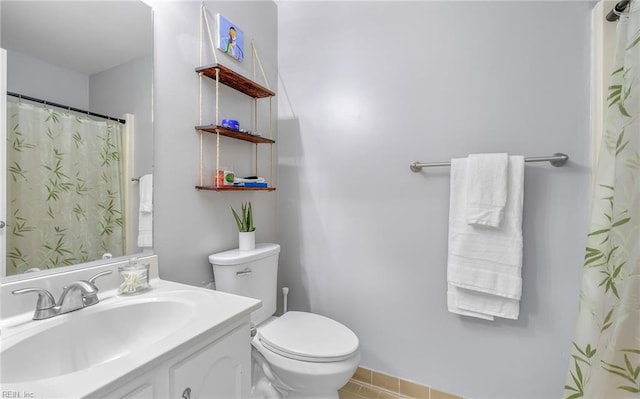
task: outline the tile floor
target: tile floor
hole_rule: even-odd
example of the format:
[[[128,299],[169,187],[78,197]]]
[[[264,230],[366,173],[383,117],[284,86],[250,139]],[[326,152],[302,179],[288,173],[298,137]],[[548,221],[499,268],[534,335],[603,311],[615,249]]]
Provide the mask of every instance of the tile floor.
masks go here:
[[[399,399],[403,397],[398,394],[392,393],[381,388],[368,384],[362,383],[351,379],[339,392],[339,399]]]
[[[353,377],[339,392],[339,399],[462,399],[461,397],[433,389],[429,387],[406,380],[368,369],[359,367]]]

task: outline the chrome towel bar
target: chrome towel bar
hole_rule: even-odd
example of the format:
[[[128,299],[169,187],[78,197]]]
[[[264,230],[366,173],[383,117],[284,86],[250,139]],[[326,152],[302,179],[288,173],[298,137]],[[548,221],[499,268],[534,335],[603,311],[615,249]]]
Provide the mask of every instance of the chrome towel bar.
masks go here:
[[[564,166],[569,159],[569,156],[563,153],[556,153],[552,156],[530,157],[526,157],[524,162],[550,162],[551,166],[559,167]],[[410,167],[411,171],[415,172],[419,172],[423,168],[428,167],[432,167],[449,166],[452,164],[449,162],[437,162],[423,163],[415,161],[410,163]]]

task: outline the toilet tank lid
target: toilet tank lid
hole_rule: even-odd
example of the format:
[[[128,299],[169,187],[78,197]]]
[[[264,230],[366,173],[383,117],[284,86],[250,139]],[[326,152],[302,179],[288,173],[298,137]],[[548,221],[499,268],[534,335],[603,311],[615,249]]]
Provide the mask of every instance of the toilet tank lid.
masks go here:
[[[280,249],[280,244],[265,243],[256,244],[255,249],[254,250],[239,250],[238,248],[213,254],[209,256],[209,262],[213,265],[235,265],[249,262],[271,256],[279,253]]]

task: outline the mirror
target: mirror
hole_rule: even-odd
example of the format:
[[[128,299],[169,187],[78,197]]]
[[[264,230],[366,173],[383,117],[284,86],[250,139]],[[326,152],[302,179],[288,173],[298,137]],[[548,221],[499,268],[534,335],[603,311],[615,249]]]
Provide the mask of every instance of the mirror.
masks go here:
[[[106,252],[116,257],[151,251],[151,247],[139,241],[140,182],[136,179],[152,173],[153,161],[152,87],[153,79],[153,19],[151,7],[140,1],[49,1],[0,0],[0,46],[7,51],[6,85],[7,89],[7,124],[29,124],[23,120],[12,119],[18,112],[16,106],[50,112],[48,117],[104,126],[102,132],[123,129],[121,148],[105,154],[95,149],[91,156],[82,155],[86,160],[103,156],[118,165],[113,173],[119,180],[114,184],[120,188],[117,208],[112,206],[113,189],[97,195],[99,203],[83,205],[70,211],[57,210],[36,194],[10,198],[23,186],[18,182],[25,177],[15,170],[11,153],[12,141],[7,142],[7,162],[0,172],[6,175],[7,197],[6,252],[2,278],[18,279],[35,276],[25,270],[39,268],[34,272],[48,274],[95,263]],[[87,244],[67,245],[63,251],[51,244],[42,244],[28,256],[10,245],[16,239],[16,227],[24,222],[24,208],[34,220],[26,224],[28,234],[46,235],[37,223],[55,213],[66,213],[65,223],[83,224],[79,231],[85,231],[88,224],[100,225],[102,237],[119,228],[122,235],[115,238],[116,245],[101,238],[97,249],[87,250]],[[58,191],[90,191],[83,184],[106,180],[104,170],[91,176],[84,173],[94,171],[92,164],[74,160],[77,170],[55,170],[64,177],[56,182]],[[40,163],[30,169],[55,169],[55,162],[43,159],[50,153],[80,156],[78,142],[84,143],[84,135],[63,150],[53,147],[39,150]],[[45,191],[47,199],[58,194],[49,187],[52,180],[48,176],[36,191]],[[57,236],[77,227],[56,222],[50,224]],[[26,148],[38,148],[39,139],[37,134],[33,140],[18,140]],[[98,220],[93,208],[103,210],[108,207],[112,216]],[[57,252],[57,258],[38,258],[36,252]],[[3,130],[3,141],[15,133],[10,126]],[[100,133],[100,140],[111,143],[111,133]],[[94,114],[122,119],[123,123],[88,114],[88,110]],[[68,129],[88,135],[75,125]],[[56,136],[49,128],[40,135]],[[148,226],[150,215],[142,218]]]

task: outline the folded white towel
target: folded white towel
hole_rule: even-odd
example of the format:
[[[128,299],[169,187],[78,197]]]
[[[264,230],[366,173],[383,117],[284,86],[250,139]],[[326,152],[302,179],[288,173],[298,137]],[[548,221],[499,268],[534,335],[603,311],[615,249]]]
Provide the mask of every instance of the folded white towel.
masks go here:
[[[519,300],[506,298],[453,286],[457,293],[457,308],[462,311],[470,313],[471,316],[478,317],[476,314],[492,317],[500,317],[510,319],[517,319],[519,315]]]
[[[470,177],[467,159],[453,159],[451,163],[451,184],[449,226],[448,277],[448,307],[450,312],[492,320],[492,316],[518,319],[522,285],[521,273],[522,261],[522,217],[524,166],[524,157],[511,155],[508,159],[507,192],[503,220],[499,228],[488,228],[482,225],[468,225],[466,215],[467,193],[467,181]]]
[[[449,260],[448,279],[453,282],[459,287],[518,300],[521,296],[522,282],[520,275],[520,270],[522,262],[522,240],[516,238],[512,239],[504,237],[489,237],[481,231],[476,234],[461,234],[454,231],[449,236]]]
[[[139,212],[152,212],[153,208],[153,178],[151,174],[147,174],[140,177],[139,182],[139,202],[140,200]]]
[[[466,186],[467,197],[466,202],[466,218],[468,224],[482,225],[493,227],[499,227],[502,220],[507,198],[507,178],[508,156],[505,152],[495,154],[470,154],[468,158]]]
[[[448,309],[450,312],[466,316],[474,317],[483,319],[488,320],[494,320],[493,316],[479,312],[468,310],[463,309],[459,306],[461,304],[459,299],[462,294],[460,293],[461,289],[448,283],[447,298]]]
[[[145,247],[153,247],[153,237],[152,230],[153,216],[152,212],[153,208],[153,191],[152,174],[141,176],[139,183],[140,202],[139,211],[139,215],[138,243],[138,247],[144,248]]]

